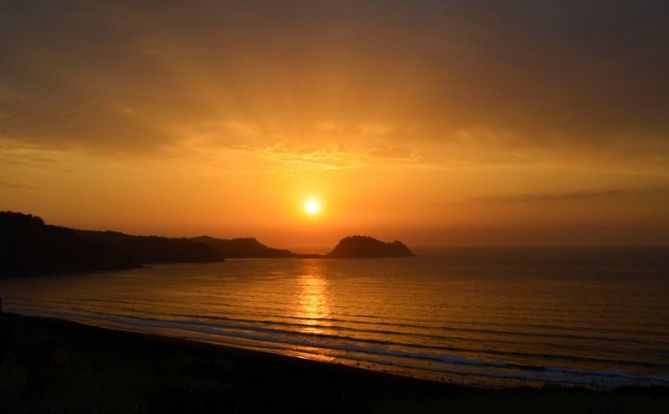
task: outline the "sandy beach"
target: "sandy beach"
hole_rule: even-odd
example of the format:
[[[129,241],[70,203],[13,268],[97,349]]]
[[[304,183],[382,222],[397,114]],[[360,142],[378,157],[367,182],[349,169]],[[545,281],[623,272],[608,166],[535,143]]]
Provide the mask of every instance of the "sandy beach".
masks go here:
[[[425,381],[336,365],[170,338],[109,330],[60,320],[1,314],[0,322],[0,411],[9,413],[22,412],[330,412],[538,412],[546,413],[579,412],[663,412],[669,410],[669,390],[662,388],[633,388],[603,391],[574,388],[541,388],[487,389]]]

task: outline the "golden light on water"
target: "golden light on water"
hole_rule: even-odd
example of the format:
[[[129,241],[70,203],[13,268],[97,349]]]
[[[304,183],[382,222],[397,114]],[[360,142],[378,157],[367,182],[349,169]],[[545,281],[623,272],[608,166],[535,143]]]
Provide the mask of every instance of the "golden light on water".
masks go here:
[[[314,260],[314,264],[308,267],[304,273],[298,279],[298,293],[295,311],[296,316],[304,319],[303,323],[306,325],[302,330],[303,332],[321,334],[326,332],[323,328],[326,324],[323,320],[329,317],[330,311],[327,296],[328,282],[323,276],[322,265]]]

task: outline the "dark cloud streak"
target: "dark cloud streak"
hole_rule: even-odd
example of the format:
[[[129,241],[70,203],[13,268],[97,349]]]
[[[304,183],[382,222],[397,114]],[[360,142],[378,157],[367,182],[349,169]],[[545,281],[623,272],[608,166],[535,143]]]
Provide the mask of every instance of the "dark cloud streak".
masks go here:
[[[33,190],[37,188],[35,187],[25,184],[6,182],[0,181],[0,189],[19,190]]]
[[[474,197],[469,199],[470,202],[481,203],[521,203],[544,202],[556,202],[593,199],[632,196],[665,195],[669,194],[669,189],[665,188],[657,189],[619,189],[595,191],[579,191],[555,193],[534,193],[509,196],[489,197]]]

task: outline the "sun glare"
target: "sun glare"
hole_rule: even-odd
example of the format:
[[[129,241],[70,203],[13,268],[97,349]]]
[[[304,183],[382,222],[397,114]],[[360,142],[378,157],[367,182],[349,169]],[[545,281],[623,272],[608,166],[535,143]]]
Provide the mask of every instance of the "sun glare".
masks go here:
[[[310,215],[315,215],[319,213],[321,209],[321,204],[319,200],[314,199],[310,199],[305,202],[304,207],[305,212]]]

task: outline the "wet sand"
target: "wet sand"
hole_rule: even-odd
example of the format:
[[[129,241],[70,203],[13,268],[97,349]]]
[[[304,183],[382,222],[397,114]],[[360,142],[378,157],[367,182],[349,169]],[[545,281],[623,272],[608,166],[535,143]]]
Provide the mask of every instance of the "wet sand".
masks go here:
[[[615,413],[632,412],[669,412],[669,388],[634,388],[603,391],[580,388],[534,388],[488,389],[426,381],[342,366],[258,352],[151,335],[123,332],[88,326],[66,321],[6,314],[0,314],[0,413],[25,412],[302,412],[438,412],[461,413],[496,412],[560,413],[599,412]]]

